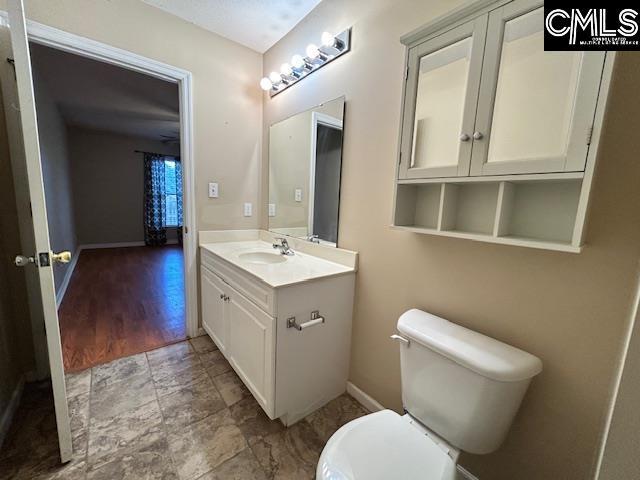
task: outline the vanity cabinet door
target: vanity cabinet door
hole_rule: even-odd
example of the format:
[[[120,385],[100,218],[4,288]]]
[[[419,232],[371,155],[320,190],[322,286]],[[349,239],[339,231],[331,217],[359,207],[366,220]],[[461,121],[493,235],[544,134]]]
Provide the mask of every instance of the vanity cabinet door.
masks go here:
[[[579,171],[584,170],[605,56],[605,52],[544,51],[544,21],[543,2],[538,0],[516,0],[491,12],[489,18],[471,164],[471,176]]]
[[[226,296],[225,291],[231,289],[225,284],[213,273],[203,266],[201,266],[201,286],[202,314],[203,328],[212,338],[217,345],[221,352],[226,353],[227,349],[228,330],[229,330],[225,309],[225,300]]]
[[[229,353],[228,358],[236,371],[269,416],[273,419],[275,411],[273,394],[274,390],[275,348],[274,319],[240,294],[230,288],[229,299],[226,306],[229,328]]]
[[[399,175],[401,179],[416,178],[468,176],[472,150],[474,126],[486,32],[487,16],[485,15],[445,32],[410,49],[408,59],[408,66],[403,114]]]

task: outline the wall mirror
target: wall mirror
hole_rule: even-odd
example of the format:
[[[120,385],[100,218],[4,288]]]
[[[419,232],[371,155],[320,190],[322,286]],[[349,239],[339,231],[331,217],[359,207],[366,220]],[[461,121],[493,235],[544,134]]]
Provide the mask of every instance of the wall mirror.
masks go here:
[[[336,246],[338,237],[338,224],[342,155],[344,104],[344,97],[340,97],[290,117],[271,126],[269,134],[269,230],[275,233],[306,239],[315,242]]]

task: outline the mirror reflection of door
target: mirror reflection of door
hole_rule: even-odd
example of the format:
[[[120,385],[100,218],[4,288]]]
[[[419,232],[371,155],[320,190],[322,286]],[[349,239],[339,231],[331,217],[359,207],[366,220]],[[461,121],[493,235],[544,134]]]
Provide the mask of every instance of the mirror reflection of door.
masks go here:
[[[314,153],[312,160],[310,184],[312,195],[310,195],[309,217],[310,235],[316,235],[321,240],[335,244],[337,243],[340,184],[342,152],[342,120],[320,113],[314,112],[312,116],[312,146]]]

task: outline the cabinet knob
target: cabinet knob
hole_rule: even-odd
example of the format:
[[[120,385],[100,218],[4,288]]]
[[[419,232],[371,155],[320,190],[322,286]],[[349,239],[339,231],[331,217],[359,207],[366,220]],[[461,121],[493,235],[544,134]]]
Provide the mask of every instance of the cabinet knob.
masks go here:
[[[481,132],[477,131],[475,133],[474,131],[473,137],[475,140],[479,140],[483,138],[483,134]]]
[[[462,133],[459,138],[461,139],[459,140],[463,142],[467,142],[469,141],[471,137],[467,134],[466,133]]]

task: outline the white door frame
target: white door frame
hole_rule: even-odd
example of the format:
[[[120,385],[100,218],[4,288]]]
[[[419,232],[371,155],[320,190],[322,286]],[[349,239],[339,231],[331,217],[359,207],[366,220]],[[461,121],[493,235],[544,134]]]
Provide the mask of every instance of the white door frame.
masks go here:
[[[183,168],[183,179],[184,263],[186,310],[185,315],[187,335],[191,337],[198,336],[197,282],[197,266],[196,262],[197,246],[195,206],[193,130],[193,101],[192,76],[191,72],[137,54],[35,22],[27,20],[27,34],[30,41],[85,57],[121,67],[177,84],[179,89],[181,160]],[[6,12],[0,10],[0,22],[6,23]]]
[[[308,200],[308,236],[313,235],[314,202],[315,190],[316,152],[317,142],[317,124],[324,125],[338,129],[343,130],[343,121],[337,118],[321,112],[313,111],[311,117],[311,135],[310,174],[309,176],[310,180]],[[336,243],[325,241],[320,238],[320,243],[336,246]]]

